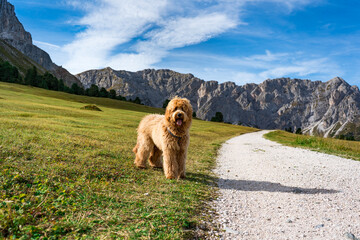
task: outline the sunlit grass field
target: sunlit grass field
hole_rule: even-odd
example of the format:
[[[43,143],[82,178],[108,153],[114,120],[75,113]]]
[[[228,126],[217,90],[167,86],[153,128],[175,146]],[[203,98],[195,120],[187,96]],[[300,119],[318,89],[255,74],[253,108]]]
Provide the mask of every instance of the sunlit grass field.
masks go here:
[[[167,180],[161,170],[146,169],[141,171],[134,167],[132,149],[136,142],[136,128],[142,117],[149,113],[163,113],[163,110],[115,100],[73,95],[14,84],[0,83],[0,238],[47,239],[109,239],[113,238],[126,239],[178,239],[190,237],[205,205],[203,204],[212,197],[213,191],[209,185],[212,178],[211,170],[215,163],[216,152],[221,143],[234,136],[257,130],[255,129],[225,124],[194,120],[191,130],[191,140],[187,164],[187,180]],[[89,104],[95,104],[103,111],[92,111],[80,109]]]
[[[356,141],[349,141],[330,138],[325,138],[303,135],[299,135],[290,133],[283,131],[274,131],[265,135],[265,138],[278,142],[285,145],[296,147],[300,147],[318,151],[343,157],[349,158],[360,161],[360,142]]]

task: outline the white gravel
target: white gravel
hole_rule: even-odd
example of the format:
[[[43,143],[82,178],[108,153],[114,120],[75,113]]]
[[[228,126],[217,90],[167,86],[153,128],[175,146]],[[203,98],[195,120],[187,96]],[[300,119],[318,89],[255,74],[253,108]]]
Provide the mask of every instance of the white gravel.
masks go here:
[[[219,178],[220,196],[213,204],[219,215],[213,224],[220,225],[224,232],[210,238],[235,239],[350,239],[354,237],[360,238],[360,162],[298,148],[287,147],[265,139],[261,136],[267,131],[262,131],[236,137],[226,142],[220,150],[217,167],[215,171]]]

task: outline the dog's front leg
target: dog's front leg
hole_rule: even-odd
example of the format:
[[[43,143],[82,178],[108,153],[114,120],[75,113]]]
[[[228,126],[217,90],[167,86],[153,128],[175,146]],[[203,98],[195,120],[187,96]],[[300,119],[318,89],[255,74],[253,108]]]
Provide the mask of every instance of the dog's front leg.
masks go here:
[[[178,169],[179,169],[176,153],[173,149],[167,149],[163,151],[163,163],[164,171],[166,178],[170,179],[174,179],[178,177]]]

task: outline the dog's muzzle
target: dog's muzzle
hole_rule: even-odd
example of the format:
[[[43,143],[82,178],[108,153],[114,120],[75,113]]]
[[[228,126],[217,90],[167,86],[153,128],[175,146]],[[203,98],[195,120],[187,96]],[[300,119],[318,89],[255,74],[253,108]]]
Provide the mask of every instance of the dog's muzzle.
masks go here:
[[[176,113],[175,117],[175,121],[178,126],[181,126],[183,124],[184,118],[184,114],[179,112],[180,113]]]

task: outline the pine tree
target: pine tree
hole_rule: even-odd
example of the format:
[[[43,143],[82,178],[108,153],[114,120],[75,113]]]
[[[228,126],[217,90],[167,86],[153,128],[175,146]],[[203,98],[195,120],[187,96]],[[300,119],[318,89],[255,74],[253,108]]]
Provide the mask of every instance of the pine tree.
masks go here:
[[[114,99],[116,99],[116,91],[113,89],[111,89],[109,93],[109,98]]]
[[[97,85],[94,84],[93,83],[89,89],[88,95],[91,96],[95,97],[99,97],[99,89]]]
[[[60,79],[59,81],[58,90],[60,91],[64,91],[65,88],[63,87],[65,87],[63,79]]]
[[[107,98],[109,94],[107,91],[104,87],[102,87],[99,92],[99,96],[102,97]]]
[[[223,118],[223,114],[220,112],[216,112],[215,116],[211,118],[211,121],[216,122],[223,122],[224,121]]]

